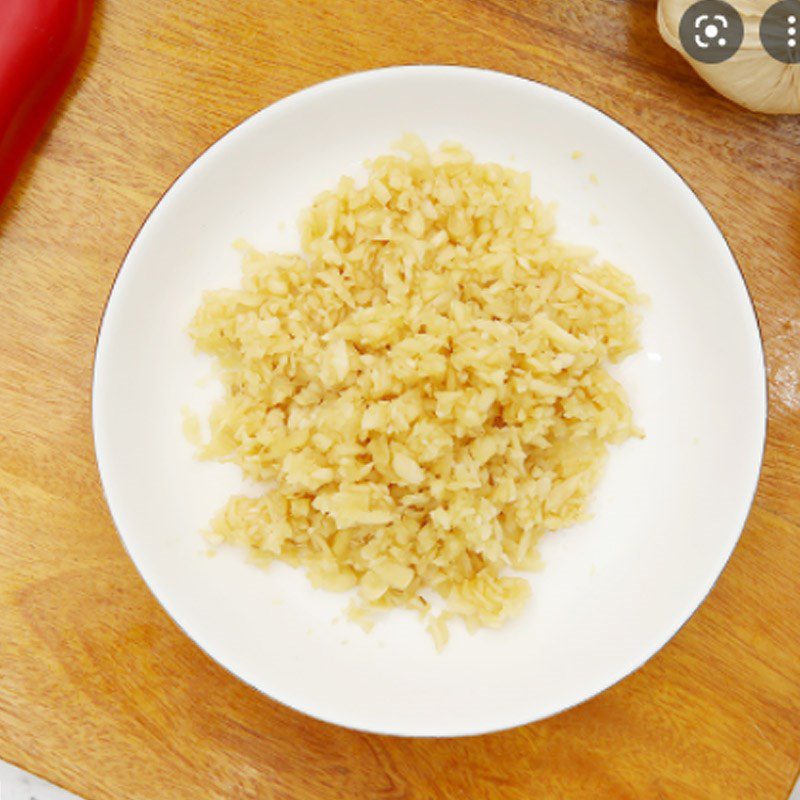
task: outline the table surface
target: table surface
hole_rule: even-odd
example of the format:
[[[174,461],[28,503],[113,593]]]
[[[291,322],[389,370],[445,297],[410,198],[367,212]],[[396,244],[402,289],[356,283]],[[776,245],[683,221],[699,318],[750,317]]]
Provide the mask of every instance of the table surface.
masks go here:
[[[88,798],[273,798],[280,800],[343,798],[698,798],[786,799],[800,765],[800,163],[800,118],[755,116],[716,96],[658,36],[651,0],[317,0],[100,0],[88,54],[68,95],[0,216],[0,755]],[[668,646],[635,674],[591,701],[545,722],[489,736],[457,740],[403,740],[352,732],[302,717],[240,683],[201,652],[167,617],[137,574],[117,537],[101,493],[93,453],[89,407],[92,361],[98,323],[119,263],[149,208],[195,156],[233,125],[279,97],[345,72],[401,63],[458,63],[502,70],[546,82],[594,104],[632,129],[670,161],[698,193],[726,234],[752,292],[763,330],[772,392],[769,439],[759,492],[740,545],[708,600]]]
[[[67,791],[0,760],[0,794],[4,800],[83,800],[77,796]]]

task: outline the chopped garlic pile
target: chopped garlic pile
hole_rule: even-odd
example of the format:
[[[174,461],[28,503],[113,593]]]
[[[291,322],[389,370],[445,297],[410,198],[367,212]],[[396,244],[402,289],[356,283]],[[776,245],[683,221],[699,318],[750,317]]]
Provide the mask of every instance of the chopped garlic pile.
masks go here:
[[[216,357],[226,393],[210,415],[211,440],[200,448],[202,457],[236,462],[248,477],[266,483],[261,497],[234,497],[211,525],[215,538],[244,546],[262,561],[277,558],[304,568],[314,585],[335,591],[357,588],[361,608],[411,607],[427,613],[433,595],[443,598],[443,612],[429,617],[429,628],[440,646],[447,640],[446,619],[461,616],[469,627],[498,626],[521,610],[529,594],[528,581],[507,573],[537,566],[536,542],[543,533],[581,520],[610,442],[620,442],[635,432],[624,392],[604,368],[636,349],[637,295],[632,279],[610,265],[595,263],[590,252],[554,241],[554,211],[531,197],[529,175],[493,164],[479,164],[459,145],[445,145],[432,156],[418,139],[407,136],[401,144],[406,156],[388,155],[371,162],[365,187],[343,177],[336,190],[322,193],[301,217],[302,253],[265,255],[243,245],[242,288],[207,293],[189,329],[199,349]]]

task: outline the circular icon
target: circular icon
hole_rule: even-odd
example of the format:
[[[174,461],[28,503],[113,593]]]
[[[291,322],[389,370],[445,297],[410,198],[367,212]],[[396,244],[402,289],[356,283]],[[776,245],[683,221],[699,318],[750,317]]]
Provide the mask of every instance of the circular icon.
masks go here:
[[[761,20],[759,32],[762,44],[767,53],[776,60],[786,64],[800,63],[800,6],[799,0],[782,0],[772,5],[765,13]]]
[[[723,0],[700,0],[689,7],[682,16],[679,27],[679,36],[685,52],[692,58],[706,64],[718,64],[730,58],[738,51],[744,36],[744,28],[742,18],[733,6]]]

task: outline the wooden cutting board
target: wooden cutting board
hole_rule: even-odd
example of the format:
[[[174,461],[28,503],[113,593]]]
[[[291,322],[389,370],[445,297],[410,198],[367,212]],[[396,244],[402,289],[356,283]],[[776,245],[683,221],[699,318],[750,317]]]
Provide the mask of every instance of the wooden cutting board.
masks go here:
[[[654,2],[643,0],[293,0],[101,0],[88,53],[77,80],[0,216],[0,755],[92,799],[244,798],[277,800],[614,798],[730,798],[786,799],[800,760],[800,118],[756,116],[716,96],[656,34]],[[459,740],[403,740],[351,732],[301,716],[246,687],[205,656],[167,617],[143,583],[121,546],[100,491],[93,453],[89,410],[92,361],[97,327],[117,268],[145,215],[169,184],[203,149],[246,116],[288,93],[342,73],[387,65],[418,62],[476,65],[523,75],[568,91],[617,118],[653,146],[687,179],[720,224],[744,272],[760,317],[769,363],[771,406],[769,441],[759,493],[741,543],[707,602],[666,648],[635,674],[591,701],[547,721],[495,735]]]

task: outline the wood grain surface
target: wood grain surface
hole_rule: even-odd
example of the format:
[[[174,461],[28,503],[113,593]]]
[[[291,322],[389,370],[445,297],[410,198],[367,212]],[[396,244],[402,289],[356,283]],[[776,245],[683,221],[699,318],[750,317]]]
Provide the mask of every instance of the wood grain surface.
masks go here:
[[[800,118],[757,116],[716,96],[658,36],[652,0],[101,0],[86,60],[66,99],[0,215],[0,755],[89,798],[314,800],[351,799],[710,798],[786,799],[800,762]],[[211,661],[172,623],[147,589],[123,550],[101,495],[91,440],[90,385],[95,337],[107,294],[129,243],[153,203],[199,152],[243,118],[288,93],[345,72],[401,63],[455,63],[493,68],[544,81],[594,104],[640,134],[685,177],[720,224],[744,272],[760,317],[768,359],[771,395],[769,442],[757,500],[738,548],[708,600],[668,646],[635,674],[591,701],[552,719],[508,732],[460,740],[403,740],[352,732],[306,718],[254,692]]]

